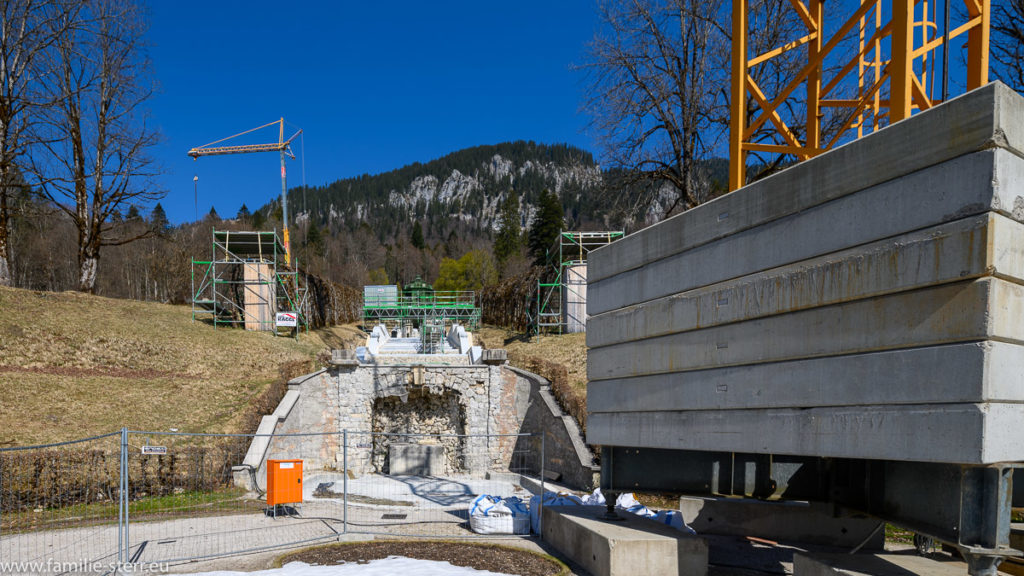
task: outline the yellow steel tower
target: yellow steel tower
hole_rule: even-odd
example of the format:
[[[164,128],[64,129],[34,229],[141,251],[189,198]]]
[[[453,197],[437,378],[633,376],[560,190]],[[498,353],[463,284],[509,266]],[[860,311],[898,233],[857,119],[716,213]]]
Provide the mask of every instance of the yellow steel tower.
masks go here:
[[[927,63],[937,49],[944,48],[943,68],[948,66],[950,41],[966,33],[966,89],[971,90],[988,83],[989,56],[990,0],[964,0],[966,19],[951,29],[949,22],[951,10],[947,0],[944,11],[946,24],[941,35],[937,34],[937,24],[929,18],[929,3],[940,0],[861,0],[858,8],[831,33],[825,31],[826,12],[824,0],[789,0],[790,5],[806,28],[806,35],[752,57],[748,53],[748,0],[733,0],[732,78],[730,96],[729,189],[734,190],[744,185],[747,153],[752,151],[790,154],[801,160],[810,158],[831,148],[852,129],[857,129],[857,137],[910,116],[914,109],[925,110],[943,101],[931,97],[936,74],[928,75]],[[806,58],[798,73],[776,94],[765,94],[750,73],[753,68],[790,51],[805,46]],[[806,88],[806,136],[802,142],[780,115],[781,107],[802,85]],[[839,130],[822,142],[822,111],[826,108],[848,109],[849,113]],[[832,58],[829,67],[824,66],[837,47],[854,32],[858,33],[858,51],[851,59]],[[844,98],[835,96],[836,88],[857,68],[855,96]],[[784,143],[753,142],[753,136],[769,122]],[[747,118],[748,97],[756,103],[754,116]],[[828,78],[823,77],[826,69],[839,70]]]

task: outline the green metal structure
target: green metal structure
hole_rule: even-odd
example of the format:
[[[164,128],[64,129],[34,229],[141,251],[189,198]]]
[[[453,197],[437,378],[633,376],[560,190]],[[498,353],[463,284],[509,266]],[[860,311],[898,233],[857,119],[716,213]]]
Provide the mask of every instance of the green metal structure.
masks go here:
[[[623,237],[625,231],[596,231],[590,232],[562,231],[548,253],[548,263],[549,271],[539,279],[535,293],[534,317],[532,324],[534,334],[545,332],[560,334],[567,331],[580,331],[578,323],[570,320],[569,307],[575,304],[585,305],[585,287],[586,277],[584,268],[582,278],[583,286],[581,295],[575,284],[580,277],[570,278],[570,272],[586,265],[587,259],[591,251],[611,243]]]
[[[476,330],[480,325],[481,311],[476,301],[476,294],[472,291],[438,291],[418,277],[414,281],[407,284],[400,291],[398,286],[364,286],[363,323],[367,326],[382,324],[392,327],[415,327],[423,333],[428,332],[427,327],[436,327],[457,322],[470,331]]]
[[[307,289],[298,270],[297,260],[293,269],[285,264],[287,250],[275,231],[229,231],[213,229],[211,260],[192,260],[192,319],[207,319],[215,326],[243,326],[246,330],[283,331],[278,325],[278,313],[293,313],[296,326],[283,328],[284,332],[294,333],[296,337],[301,330],[308,330],[308,314]]]

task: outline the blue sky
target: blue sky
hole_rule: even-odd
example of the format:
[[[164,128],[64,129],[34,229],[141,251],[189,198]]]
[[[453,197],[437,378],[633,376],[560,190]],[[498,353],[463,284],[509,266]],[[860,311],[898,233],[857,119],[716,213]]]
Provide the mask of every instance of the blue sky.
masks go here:
[[[569,69],[583,60],[586,45],[597,26],[593,2],[581,0],[494,2],[483,1],[401,2],[244,2],[151,0],[150,51],[159,92],[150,102],[151,119],[164,135],[155,155],[164,172],[157,182],[168,191],[163,203],[173,223],[194,219],[193,176],[198,176],[198,209],[201,216],[214,206],[222,217],[233,216],[243,202],[254,209],[280,194],[279,157],[272,153],[190,159],[187,149],[284,117],[287,122],[304,130],[305,181],[312,186],[363,173],[378,173],[416,161],[427,161],[463,147],[520,139],[569,143],[591,150],[596,147],[585,132],[587,120],[578,110],[584,88],[582,73]],[[288,163],[289,187],[302,184],[302,156]],[[274,142],[278,134],[269,128],[238,143]]]

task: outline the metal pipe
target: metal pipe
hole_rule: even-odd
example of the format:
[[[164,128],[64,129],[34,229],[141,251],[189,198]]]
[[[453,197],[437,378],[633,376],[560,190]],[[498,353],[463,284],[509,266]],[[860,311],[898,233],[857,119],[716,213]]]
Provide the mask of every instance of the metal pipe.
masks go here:
[[[347,450],[348,444],[347,437],[347,429],[343,431],[343,534],[348,532],[347,514],[348,508],[348,481]]]
[[[540,497],[538,517],[538,536],[542,536],[543,532],[543,513],[545,490],[545,435],[543,431],[541,433],[541,454],[540,477],[541,482],[540,491],[541,492]]]
[[[949,71],[948,67],[949,45],[950,13],[950,0],[945,0],[944,5],[944,38],[943,42],[942,89],[942,101],[945,102],[948,97],[948,87]]]

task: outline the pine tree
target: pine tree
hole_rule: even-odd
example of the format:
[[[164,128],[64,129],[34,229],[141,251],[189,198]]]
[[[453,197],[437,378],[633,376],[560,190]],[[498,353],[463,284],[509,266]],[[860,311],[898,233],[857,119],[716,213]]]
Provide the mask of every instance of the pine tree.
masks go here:
[[[324,252],[324,236],[320,228],[315,222],[311,222],[307,231],[304,244],[307,249],[320,256],[322,256]]]
[[[411,238],[411,244],[416,248],[422,250],[425,246],[425,242],[423,234],[422,227],[418,219],[414,224],[412,233]]]
[[[251,214],[248,208],[244,202],[239,209],[236,215],[236,219],[243,222],[247,221],[251,218]]]
[[[211,208],[209,212],[207,218],[215,222],[220,220],[220,218],[214,206],[211,206]]]
[[[153,209],[150,216],[150,225],[152,230],[158,235],[163,235],[170,231],[171,227],[165,211],[160,203],[157,203]]]
[[[534,259],[535,264],[542,265],[546,263],[549,250],[558,237],[564,226],[564,210],[556,194],[544,188],[538,200],[537,212],[528,235],[528,246],[530,254]]]
[[[494,254],[500,265],[510,256],[517,254],[521,246],[522,238],[518,194],[514,191],[510,191],[502,205],[499,217],[499,228],[494,243]]]

